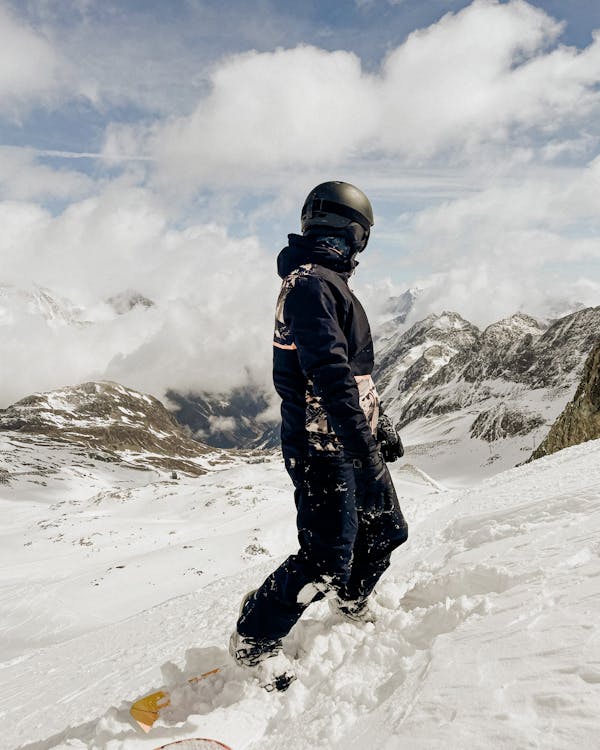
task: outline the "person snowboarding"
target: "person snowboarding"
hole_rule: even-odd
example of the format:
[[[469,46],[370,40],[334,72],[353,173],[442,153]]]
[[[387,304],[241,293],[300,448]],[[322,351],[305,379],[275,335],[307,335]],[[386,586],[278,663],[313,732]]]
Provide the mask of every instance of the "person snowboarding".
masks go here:
[[[263,669],[265,687],[285,689],[294,678],[293,666],[282,651],[282,640],[310,604],[326,596],[333,612],[355,623],[375,621],[368,597],[389,564],[391,552],[407,540],[408,531],[386,463],[404,455],[401,440],[388,417],[383,414],[372,376],[374,356],[370,327],[364,309],[347,284],[358,263],[356,256],[366,248],[374,221],[371,203],[363,192],[349,183],[333,181],[320,184],[309,193],[301,212],[301,235],[292,234],[277,260],[278,272],[283,281],[276,306],[273,370],[274,385],[281,399],[281,441],[285,466],[293,484],[297,516],[299,551],[286,559],[257,589],[247,593],[242,602],[236,628],[230,639],[229,651],[238,665]]]

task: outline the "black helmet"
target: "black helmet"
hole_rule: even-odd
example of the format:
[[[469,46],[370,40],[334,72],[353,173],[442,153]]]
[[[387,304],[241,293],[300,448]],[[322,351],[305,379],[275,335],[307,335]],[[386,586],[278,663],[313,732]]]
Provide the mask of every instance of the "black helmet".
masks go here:
[[[355,245],[358,252],[362,251],[366,245],[369,237],[370,228],[374,223],[372,206],[366,195],[360,190],[351,184],[339,181],[330,181],[321,184],[314,188],[308,196],[302,209],[301,220],[301,228],[303,233],[313,230],[333,229],[336,233],[347,228],[350,237]]]

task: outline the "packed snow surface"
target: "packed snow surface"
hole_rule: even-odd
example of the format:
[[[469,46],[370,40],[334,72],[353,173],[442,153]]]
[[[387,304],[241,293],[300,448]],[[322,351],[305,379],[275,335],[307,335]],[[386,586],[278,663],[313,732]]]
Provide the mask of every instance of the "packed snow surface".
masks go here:
[[[64,450],[64,470],[46,478],[23,464],[18,477],[0,488],[3,521],[0,542],[0,711],[2,748],[138,750],[189,737],[211,737],[239,750],[400,750],[541,748],[545,750],[600,747],[600,441],[594,441],[495,476],[471,488],[418,465],[394,464],[393,474],[410,527],[410,541],[394,554],[392,565],[374,594],[378,622],[359,626],[335,619],[324,602],[313,605],[284,642],[285,651],[296,660],[298,677],[286,693],[265,693],[249,673],[232,666],[225,650],[242,594],[256,585],[295,546],[292,488],[276,455],[256,464],[239,455],[200,478],[171,480],[156,472],[140,472],[95,462],[73,469]],[[171,704],[147,736],[128,717],[134,699],[165,686],[171,691]],[[17,439],[0,436],[1,468],[15,468],[24,455]],[[223,664],[222,672],[191,686],[185,679]]]

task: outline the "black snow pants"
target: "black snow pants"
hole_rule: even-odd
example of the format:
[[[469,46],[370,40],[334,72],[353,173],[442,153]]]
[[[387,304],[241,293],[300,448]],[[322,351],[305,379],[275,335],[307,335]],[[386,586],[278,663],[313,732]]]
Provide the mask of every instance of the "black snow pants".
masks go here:
[[[408,529],[395,493],[382,513],[371,515],[362,510],[368,505],[364,498],[357,496],[353,464],[341,457],[329,455],[302,460],[286,459],[286,467],[295,487],[299,549],[298,553],[289,557],[267,578],[246,603],[237,624],[239,634],[263,640],[276,640],[287,634],[309,604],[325,596],[335,594],[348,601],[368,596],[389,564],[392,551],[407,540]]]

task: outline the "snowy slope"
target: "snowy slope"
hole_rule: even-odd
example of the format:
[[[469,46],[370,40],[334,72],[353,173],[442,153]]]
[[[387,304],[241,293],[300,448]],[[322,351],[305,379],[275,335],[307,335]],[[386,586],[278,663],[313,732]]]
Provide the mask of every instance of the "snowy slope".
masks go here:
[[[600,441],[594,441],[507,472],[467,490],[442,490],[416,467],[393,467],[411,533],[409,543],[398,552],[376,595],[380,619],[375,625],[355,626],[334,620],[322,603],[313,606],[284,643],[287,651],[297,657],[299,678],[285,694],[268,695],[246,674],[229,665],[221,674],[191,688],[183,679],[226,661],[225,646],[242,593],[257,583],[294,544],[290,485],[276,458],[254,465],[242,459],[219,465],[213,473],[172,484],[157,474],[102,474],[98,465],[59,475],[45,488],[36,487],[25,473],[17,485],[0,485],[3,519],[0,574],[3,637],[0,655],[2,748],[107,748],[111,750],[151,748],[182,737],[207,736],[227,742],[235,750],[301,750],[325,747],[335,750],[469,748],[596,748],[600,703]],[[128,717],[129,701],[164,684],[170,684],[174,703],[147,737],[136,731]],[[73,543],[85,532],[93,545]]]

